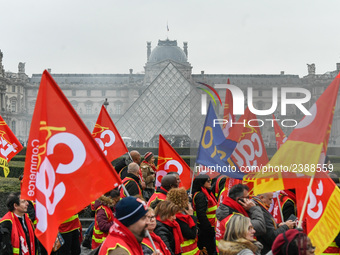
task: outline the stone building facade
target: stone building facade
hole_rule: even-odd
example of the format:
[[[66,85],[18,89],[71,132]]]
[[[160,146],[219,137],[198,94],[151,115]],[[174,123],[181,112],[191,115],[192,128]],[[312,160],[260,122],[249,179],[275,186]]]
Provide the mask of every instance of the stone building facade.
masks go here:
[[[160,40],[155,48],[151,49],[151,42],[147,42],[147,60],[144,67],[145,73],[136,75],[131,68],[126,74],[56,74],[49,70],[51,74],[88,128],[92,131],[102,105],[107,98],[107,110],[122,136],[127,137],[129,142],[141,142],[145,145],[157,146],[158,133],[175,140],[179,137],[182,141],[174,146],[188,146],[199,139],[204,121],[204,117],[201,113],[201,96],[203,92],[197,88],[201,82],[214,86],[218,84],[226,84],[228,80],[243,90],[245,95],[248,87],[252,87],[254,106],[258,109],[267,109],[271,107],[272,101],[272,87],[291,87],[306,88],[312,93],[312,99],[304,106],[308,109],[312,105],[334,78],[340,70],[340,64],[336,64],[336,70],[322,74],[316,74],[315,64],[308,65],[308,74],[301,78],[297,75],[286,74],[282,72],[276,75],[261,74],[257,75],[246,74],[242,75],[234,74],[207,74],[203,71],[199,74],[193,74],[191,65],[188,61],[188,43],[184,42],[181,49],[177,44],[177,40]],[[41,78],[41,74],[34,74],[29,78],[25,73],[25,63],[19,63],[17,73],[5,72],[3,62],[3,55],[0,50],[0,95],[1,115],[19,139],[25,144],[28,138],[30,125]],[[330,139],[330,145],[340,144],[340,104],[337,102]],[[264,125],[262,129],[263,138],[266,146],[275,146],[275,137],[273,129],[270,125]],[[287,111],[289,118],[299,120],[304,116],[296,107],[290,106]],[[223,106],[216,104],[216,111],[222,119],[223,113]],[[225,97],[225,90],[217,90],[223,102]],[[282,127],[283,131],[288,135],[293,128]],[[301,97],[298,92],[291,97]],[[280,115],[279,106],[276,115]]]

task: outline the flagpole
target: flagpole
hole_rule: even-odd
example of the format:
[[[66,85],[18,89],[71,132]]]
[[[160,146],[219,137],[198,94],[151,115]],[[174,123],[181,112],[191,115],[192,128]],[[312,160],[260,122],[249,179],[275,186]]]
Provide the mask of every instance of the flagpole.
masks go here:
[[[278,192],[277,197],[278,205],[281,217],[281,220],[283,223],[284,219],[283,214],[280,201],[280,190],[279,193]]]
[[[130,158],[132,162],[133,160],[129,151],[128,152],[129,158]]]
[[[192,193],[193,182],[195,174],[196,164],[195,162],[194,166],[194,170],[192,172],[192,176],[190,190],[189,195],[193,194]]]
[[[304,202],[300,216],[299,222],[297,228],[302,228],[302,222],[305,212],[307,205],[308,200],[311,188],[312,185],[314,180],[315,175],[314,174],[311,178],[310,182],[308,186],[307,193],[306,191],[306,196]]]
[[[157,253],[157,249],[151,236],[148,230],[146,230],[146,234],[150,241],[154,249],[154,252]]]

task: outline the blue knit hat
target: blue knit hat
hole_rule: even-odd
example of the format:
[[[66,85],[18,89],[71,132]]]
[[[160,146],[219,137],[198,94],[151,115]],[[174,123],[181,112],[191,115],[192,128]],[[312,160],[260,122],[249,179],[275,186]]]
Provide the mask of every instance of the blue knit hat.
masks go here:
[[[147,213],[147,208],[145,202],[140,199],[135,197],[130,196],[122,199],[118,202],[115,208],[116,212],[116,217],[121,223],[127,227],[135,223]]]

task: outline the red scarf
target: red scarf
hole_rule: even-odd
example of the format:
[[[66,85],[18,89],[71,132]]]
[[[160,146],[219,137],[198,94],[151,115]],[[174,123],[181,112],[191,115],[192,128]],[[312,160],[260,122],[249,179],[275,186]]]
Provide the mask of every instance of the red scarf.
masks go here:
[[[175,242],[175,254],[181,254],[181,245],[184,241],[184,239],[179,225],[176,221],[172,221],[168,220],[169,219],[163,221],[161,220],[159,215],[155,218],[160,222],[161,222],[166,225],[172,228],[173,232],[173,234]]]
[[[230,207],[240,213],[247,217],[249,217],[249,216],[246,210],[237,202],[229,197],[226,197],[224,198],[222,203]]]
[[[28,250],[28,246],[25,233],[21,224],[18,217],[12,212],[10,212],[10,218],[11,216],[13,220],[12,223],[12,239],[14,236],[14,240],[16,240],[20,243],[14,245],[13,243],[11,244],[15,247],[19,247],[21,251],[21,254],[24,255],[35,254],[35,242],[34,231],[31,223],[26,214],[21,217],[24,217],[25,224],[28,230],[30,240],[30,251]]]
[[[195,222],[190,215],[188,215],[181,213],[177,213],[176,216],[177,219],[184,222],[188,224],[189,228],[191,228],[195,226],[196,224]]]
[[[214,195],[210,192],[208,192],[208,191],[205,187],[201,187],[201,191],[204,193],[208,200],[208,206],[211,207],[217,205],[217,201]]]

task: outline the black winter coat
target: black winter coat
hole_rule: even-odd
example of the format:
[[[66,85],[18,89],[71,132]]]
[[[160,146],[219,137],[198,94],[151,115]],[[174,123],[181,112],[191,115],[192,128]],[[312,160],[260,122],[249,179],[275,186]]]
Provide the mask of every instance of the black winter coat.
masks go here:
[[[160,237],[164,242],[172,255],[176,255],[175,252],[175,241],[173,233],[173,229],[169,226],[157,220],[157,224],[155,230],[154,228],[154,233]]]

